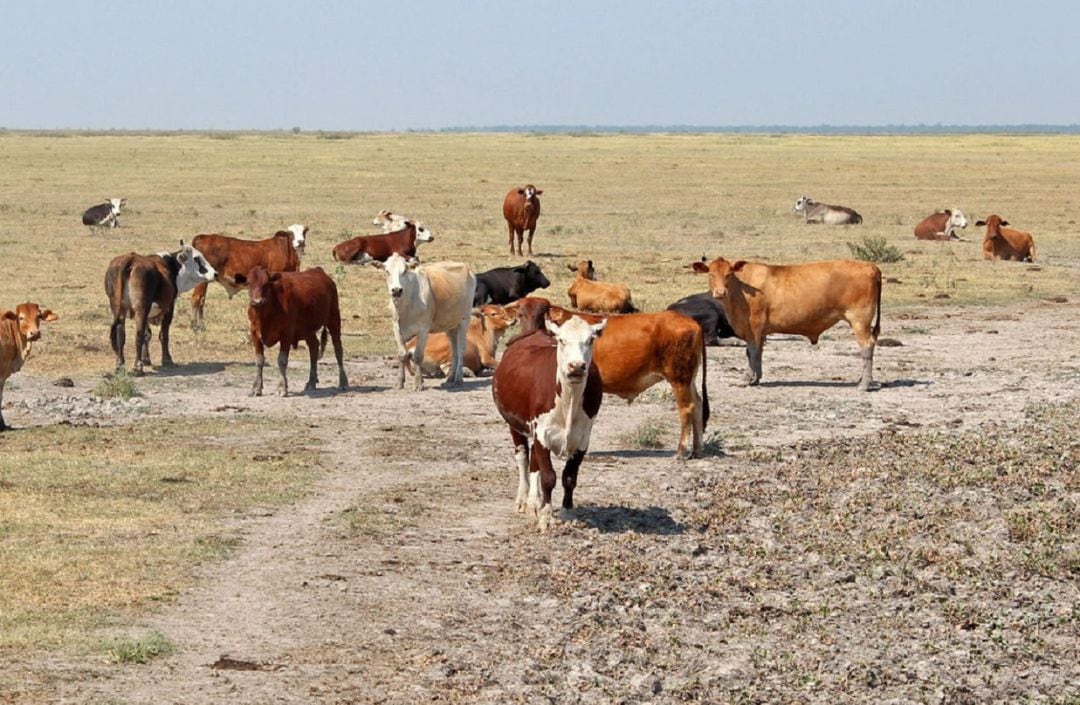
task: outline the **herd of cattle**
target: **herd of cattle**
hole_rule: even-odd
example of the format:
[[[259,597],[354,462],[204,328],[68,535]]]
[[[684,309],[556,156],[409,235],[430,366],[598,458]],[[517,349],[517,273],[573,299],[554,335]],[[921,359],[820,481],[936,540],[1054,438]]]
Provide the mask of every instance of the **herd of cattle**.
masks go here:
[[[576,478],[604,393],[632,400],[662,379],[670,384],[681,424],[676,458],[699,456],[709,413],[705,350],[735,336],[745,342],[749,385],[761,380],[763,347],[769,333],[803,335],[815,344],[822,333],[843,319],[850,325],[861,353],[860,391],[871,389],[874,350],[880,330],[882,272],[872,263],[841,260],[781,266],[719,258],[688,263],[695,272],[708,274],[709,290],[677,301],[663,311],[644,313],[637,310],[627,285],[598,281],[592,259],[569,266],[576,275],[567,293],[571,310],[530,294],[551,284],[535,261],[476,274],[460,262],[419,263],[417,247],[434,239],[425,224],[384,210],[373,220],[384,232],[349,239],[331,250],[337,262],[369,265],[384,270],[399,360],[396,388],[403,389],[407,371],[419,391],[425,376],[446,375],[446,386],[461,385],[464,375],[493,371],[492,392],[497,409],[510,428],[520,477],[516,508],[534,512],[542,529],[552,521],[551,495],[556,479],[551,454],[567,459],[562,475],[563,507],[571,508]],[[178,294],[191,290],[192,327],[203,328],[206,289],[215,280],[232,296],[245,288],[249,295],[248,318],[257,367],[251,395],[262,394],[265,348],[277,345],[281,395],[288,394],[288,353],[304,341],[311,359],[305,392],[316,388],[318,361],[331,339],[339,372],[339,389],[347,389],[338,294],[334,281],[319,267],[299,271],[309,229],[299,223],[257,242],[214,234],[199,235],[175,252],[121,255],[109,262],[104,285],[113,317],[109,338],[120,370],[125,367],[125,322],[134,319],[136,376],[150,363],[150,324],[158,325],[162,366],[172,366],[168,337]],[[41,323],[59,319],[54,312],[27,302],[0,314],[0,432],[6,428],[2,415],[3,386],[9,376],[20,369],[40,335]],[[511,254],[521,255],[523,243],[531,256],[542,191],[527,185],[509,190],[503,203]],[[987,227],[983,248],[986,259],[1035,260],[1031,235],[1003,227],[1009,224],[993,214],[975,225]],[[956,240],[969,222],[960,210],[943,210],[917,224],[914,236],[926,240]],[[859,224],[863,218],[851,208],[822,204],[804,196],[792,208],[810,223]],[[89,227],[117,227],[125,199],[114,198],[86,210],[82,222]],[[498,361],[495,353],[501,337],[515,322],[521,327]]]

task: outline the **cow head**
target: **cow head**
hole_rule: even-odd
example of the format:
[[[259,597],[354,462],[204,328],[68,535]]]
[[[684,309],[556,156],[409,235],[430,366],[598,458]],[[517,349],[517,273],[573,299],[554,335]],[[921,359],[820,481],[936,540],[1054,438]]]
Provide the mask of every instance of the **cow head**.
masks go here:
[[[809,205],[813,204],[815,201],[804,195],[799,198],[794,204],[792,210],[793,213],[803,213]]]
[[[217,272],[207,261],[201,252],[190,245],[186,245],[182,239],[180,245],[180,250],[172,255],[180,265],[176,283],[178,293],[183,293],[205,282],[213,282],[217,277]]]
[[[374,225],[381,226],[384,232],[391,232],[399,230],[405,227],[406,222],[410,218],[395,213],[388,209],[382,209],[372,221]]]
[[[497,340],[501,333],[518,322],[515,314],[498,305],[492,304],[488,304],[480,307],[479,312],[483,321],[485,329],[493,331]]]
[[[727,296],[730,279],[734,277],[737,272],[741,271],[746,262],[741,260],[733,263],[719,257],[707,264],[704,260],[693,262],[692,269],[698,273],[705,273],[709,275],[709,289],[715,299],[722,300]]]
[[[945,213],[949,215],[949,220],[947,226],[956,229],[962,229],[967,227],[968,221],[964,214],[959,210],[946,210]]]
[[[414,227],[416,240],[419,242],[429,243],[434,241],[433,235],[428,227],[421,222],[408,220],[404,222],[404,226],[403,229],[410,226]]]
[[[526,200],[531,200],[535,197],[542,194],[543,191],[530,184],[518,189],[518,193],[524,196]]]
[[[419,266],[419,262],[413,258],[408,260],[395,252],[384,262],[372,262],[386,273],[387,286],[392,302],[396,303],[401,300],[406,289],[415,288],[415,275],[414,270]]]
[[[256,308],[261,307],[271,295],[271,284],[281,279],[281,273],[269,273],[262,265],[252,268],[247,275],[237,273],[233,280],[239,285],[247,287],[251,305]]]
[[[126,198],[110,198],[106,200],[111,209],[111,213],[114,217],[119,215],[122,207],[126,204]]]
[[[51,322],[59,320],[58,316],[49,309],[41,310],[39,304],[28,302],[17,305],[15,311],[4,311],[0,319],[17,321],[20,337],[25,341],[33,342],[40,339],[40,323],[45,322]]]
[[[582,260],[576,265],[568,265],[568,269],[586,279],[595,280],[595,269],[592,260]]]
[[[309,230],[309,228],[302,224],[293,224],[286,229],[292,234],[292,244],[298,255],[302,258]]]
[[[607,323],[606,319],[596,324],[590,324],[579,317],[575,316],[561,325],[546,319],[545,328],[555,337],[557,344],[557,376],[560,382],[565,382],[575,386],[583,384],[586,380],[593,353],[593,343],[602,333]]]
[[[530,260],[524,264],[513,268],[513,271],[522,275],[525,285],[525,291],[527,293],[539,288],[546,288],[550,286],[550,282],[536,263]]]
[[[1000,231],[1000,227],[1009,225],[1008,221],[1003,220],[997,215],[990,215],[984,220],[980,220],[975,223],[976,228],[977,227],[987,226],[987,230],[986,237],[992,237]]]

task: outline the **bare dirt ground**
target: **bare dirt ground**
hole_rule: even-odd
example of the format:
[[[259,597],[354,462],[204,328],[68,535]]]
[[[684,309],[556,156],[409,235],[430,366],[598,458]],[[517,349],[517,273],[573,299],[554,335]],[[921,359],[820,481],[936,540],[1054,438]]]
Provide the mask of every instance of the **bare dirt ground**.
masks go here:
[[[678,425],[669,394],[658,386],[632,405],[606,397],[576,491],[579,507],[547,535],[538,535],[533,520],[512,511],[516,480],[510,440],[491,403],[489,379],[467,380],[464,391],[444,392],[432,379],[423,393],[389,390],[395,371],[382,358],[351,362],[349,392],[319,389],[313,396],[248,398],[252,366],[202,363],[140,381],[145,398],[117,406],[89,400],[92,379],[77,379],[72,390],[23,372],[5,399],[8,422],[18,426],[57,423],[121,423],[147,415],[258,413],[270,424],[304,424],[330,469],[307,499],[268,516],[236,518],[241,547],[232,558],[205,568],[198,585],[139,626],[162,632],[178,652],[142,666],[59,662],[13,665],[26,672],[27,689],[16,702],[160,703],[673,702],[1074,702],[1080,697],[1080,595],[1077,582],[1078,443],[1069,418],[1037,416],[1048,404],[1075,413],[1080,392],[1080,305],[1048,302],[1008,309],[937,309],[918,319],[886,319],[883,335],[903,345],[879,348],[874,371],[882,389],[863,395],[853,389],[860,362],[848,329],[837,327],[815,349],[804,341],[776,340],[765,349],[764,382],[758,389],[738,386],[746,360],[738,347],[709,350],[712,456],[679,464],[671,460]],[[1070,555],[1072,562],[1039,567],[1036,548],[1015,527],[1034,491],[1066,508],[1055,555]],[[658,422],[667,432],[662,450],[639,449],[631,439],[645,422]],[[294,388],[303,380],[302,366],[293,364]],[[323,385],[335,378],[330,366],[322,366]]]

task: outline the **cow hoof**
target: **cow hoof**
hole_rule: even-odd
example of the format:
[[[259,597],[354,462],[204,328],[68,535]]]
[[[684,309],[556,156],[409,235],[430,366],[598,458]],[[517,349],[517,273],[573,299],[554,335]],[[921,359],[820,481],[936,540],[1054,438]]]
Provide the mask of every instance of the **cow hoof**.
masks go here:
[[[262,390],[260,389],[253,389],[250,393],[249,391],[249,396],[254,397],[261,397],[262,395]]]

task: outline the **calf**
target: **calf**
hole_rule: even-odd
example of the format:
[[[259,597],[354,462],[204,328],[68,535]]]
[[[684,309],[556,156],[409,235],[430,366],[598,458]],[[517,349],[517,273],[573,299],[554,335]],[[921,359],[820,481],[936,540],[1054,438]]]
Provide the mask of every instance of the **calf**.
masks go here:
[[[296,224],[286,230],[278,231],[270,238],[254,241],[216,234],[199,234],[192,240],[192,244],[218,272],[218,282],[225,290],[230,299],[245,287],[236,282],[237,275],[245,275],[258,265],[271,272],[298,271],[308,230],[304,225]],[[208,282],[194,287],[191,302],[192,328],[205,329],[204,316],[205,299],[208,289]]]
[[[333,248],[333,256],[336,261],[345,263],[364,264],[376,262],[386,262],[392,254],[397,254],[407,259],[415,258],[418,244],[431,242],[435,239],[427,227],[413,221],[407,221],[402,229],[379,235],[359,236],[339,244]]]
[[[983,246],[984,259],[991,260],[1035,261],[1036,253],[1033,238],[1029,233],[1006,228],[1010,224],[996,215],[990,215],[984,220],[977,221],[975,225],[980,228],[985,225],[987,229],[984,237]]]
[[[708,264],[699,261],[692,264],[694,271],[708,274],[711,292],[720,302],[735,333],[746,342],[750,385],[757,385],[762,375],[761,363],[763,347],[767,334],[785,333],[805,336],[815,345],[821,334],[841,320],[846,320],[852,328],[861,351],[863,367],[858,389],[868,391],[872,381],[873,352],[880,330],[881,273],[877,266],[864,262],[841,260],[782,266],[740,261],[734,263],[718,258]]]
[[[477,275],[477,287],[473,307],[489,304],[505,305],[528,295],[537,289],[549,287],[550,283],[537,264],[530,260],[523,264],[513,267],[501,267],[492,269]]]
[[[942,241],[953,240],[964,241],[956,234],[956,230],[966,228],[968,224],[966,217],[960,210],[945,209],[928,216],[915,226],[914,234],[917,239],[924,240]]]
[[[17,305],[14,311],[0,310],[0,433],[9,428],[3,418],[3,392],[7,379],[22,368],[29,356],[34,342],[40,339],[40,323],[59,320],[58,316],[49,309],[41,310],[39,304],[28,302]]]
[[[822,223],[827,225],[858,224],[862,222],[862,216],[849,207],[831,205],[817,202],[807,196],[802,196],[795,203],[792,209],[793,213],[802,213],[805,217],[805,223]]]
[[[602,403],[602,384],[598,367],[592,361],[594,341],[602,336],[606,323],[589,324],[575,317],[561,325],[547,321],[545,331],[536,330],[519,337],[508,347],[492,381],[492,393],[497,410],[508,425],[514,446],[519,482],[515,505],[519,513],[531,509],[537,518],[539,530],[546,531],[554,519],[550,496],[557,481],[550,454],[567,459],[562,473],[563,509],[572,509],[578,470],[588,448],[593,423]]]
[[[515,254],[515,236],[516,238],[516,255],[523,256],[522,243],[524,231],[528,230],[528,256],[533,256],[532,243],[537,221],[540,214],[540,200],[538,196],[544,192],[529,184],[522,187],[510,189],[504,200],[503,209],[503,214],[508,226],[510,254]]]
[[[472,312],[467,331],[463,363],[463,371],[478,376],[486,370],[494,370],[498,363],[495,356],[498,344],[506,330],[517,322],[517,318],[501,306],[488,304]],[[430,376],[446,376],[452,368],[452,348],[449,336],[445,333],[433,333],[428,338],[421,367],[423,374]],[[404,359],[410,374],[415,374],[410,355]],[[405,345],[410,352],[414,350],[416,343],[415,338]]]
[[[639,311],[633,304],[630,289],[626,285],[596,281],[592,259],[578,262],[577,266],[568,265],[568,269],[576,273],[576,277],[567,292],[572,307],[585,310],[603,313],[631,313]]]
[[[410,220],[408,217],[394,213],[388,209],[382,209],[373,220],[373,224],[382,227],[384,234],[403,229],[406,223]]]
[[[476,283],[475,277],[464,264],[455,262],[441,262],[422,267],[415,261],[409,261],[395,252],[384,262],[377,265],[385,270],[400,364],[397,389],[404,388],[406,368],[413,370],[415,390],[419,391],[423,385],[420,369],[424,359],[427,340],[430,333],[445,332],[449,334],[451,350],[451,363],[445,387],[459,386],[463,380],[463,360],[467,330]],[[415,335],[416,343],[411,353],[404,344]],[[406,364],[411,354],[413,366]]]
[[[685,297],[668,306],[666,310],[674,311],[694,319],[699,325],[703,332],[706,346],[723,346],[721,339],[734,338],[735,334],[726,317],[722,306],[713,296],[711,292],[705,292]]]
[[[118,218],[122,207],[126,204],[126,198],[110,198],[103,203],[92,206],[85,211],[82,216],[82,223],[87,226],[92,234],[94,227],[110,227],[114,228],[119,226]]]
[[[344,391],[349,384],[343,366],[340,311],[337,288],[332,279],[319,267],[299,272],[270,272],[258,265],[246,275],[237,275],[236,282],[247,286],[250,299],[248,310],[251,338],[256,358],[256,375],[250,396],[261,396],[263,389],[263,369],[265,365],[264,348],[279,345],[278,366],[281,377],[280,396],[288,396],[287,367],[290,348],[294,348],[304,340],[310,355],[310,373],[304,392],[314,391],[317,384],[317,363],[325,346],[328,331],[332,341],[339,370],[339,388]],[[321,347],[319,341],[320,329],[322,333]]]
[[[218,274],[199,251],[181,240],[179,252],[145,256],[134,253],[118,256],[110,262],[105,277],[105,289],[113,316],[110,332],[110,341],[117,358],[117,369],[124,369],[125,318],[135,319],[136,355],[134,374],[143,375],[144,365],[151,365],[149,353],[150,324],[160,324],[160,340],[162,351],[162,367],[174,366],[168,347],[170,325],[173,317],[175,300],[178,294],[191,289],[201,283],[213,281]]]

